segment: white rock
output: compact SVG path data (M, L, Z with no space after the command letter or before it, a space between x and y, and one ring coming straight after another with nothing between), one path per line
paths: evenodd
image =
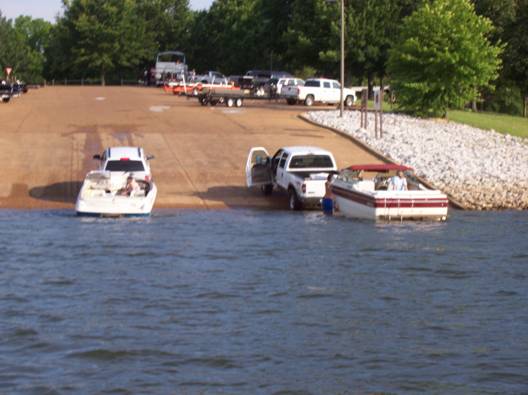
M346 112L341 119L337 111L315 111L305 114L309 119L320 124L334 128L354 137L395 161L414 168L416 173L451 195L457 200L466 201L469 206L480 209L503 208L527 208L526 196L528 188L528 140L509 135L503 135L493 131L486 131L466 125L440 120L428 120L393 114L383 114L383 139L376 139L374 135L374 114L368 114L368 131L360 127L360 113L356 111Z

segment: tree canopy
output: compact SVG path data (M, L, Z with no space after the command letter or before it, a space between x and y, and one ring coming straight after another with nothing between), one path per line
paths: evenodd
M45 62L45 49L49 40L49 36L52 25L48 22L41 19L35 19L25 16L18 17L14 22L3 17L0 11L0 73L7 67L11 67L16 77L20 79L38 82L42 81L43 77Z
M485 17L477 15L472 4L467 0L435 0L431 3L426 3L411 15L404 20L400 38L391 51L388 66L392 87L396 93L398 105L404 110L424 116L445 116L448 108L475 99L478 95L481 88L491 86L491 82L497 77L500 64L501 47L491 44L488 38L493 29L491 21Z
M199 73L215 69L226 74L242 74L251 69L287 70L304 78L317 75L336 78L339 74L340 42L340 0L215 0L209 10L191 11L188 0L63 0L63 12L54 23L22 16L13 21L0 16L0 66L12 65L17 75L31 82L56 79L94 79L115 82L121 79L136 80L154 62L157 51L178 50L185 52L190 67ZM434 82L439 89L444 80L450 86L463 79L472 88L456 95L456 102L462 103L480 93L487 104L482 107L517 113L521 111L520 96L528 96L526 87L527 0L344 0L346 9L345 78L347 84L373 84L376 79L394 86L405 81L404 71L409 70L408 86L417 89L417 71L414 67L427 65L424 57L411 66L394 67L389 74L389 54L409 49L413 39L424 46L425 55L439 57L431 61L430 70L441 71L444 65L449 70L462 63L464 72ZM504 66L499 72L498 89L494 92L489 82L497 73L497 63L480 62L481 54L493 55L497 46L506 48L501 56ZM450 87L436 101L453 105L454 97ZM417 25L409 27L406 18L418 11ZM494 45L484 45L482 35ZM426 17L425 9L437 12ZM474 17L475 13L492 21ZM422 92L424 98L432 95ZM440 26L448 26L444 32ZM467 56L460 55L467 50Z

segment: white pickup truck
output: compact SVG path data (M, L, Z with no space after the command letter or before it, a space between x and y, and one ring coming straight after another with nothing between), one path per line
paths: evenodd
M278 150L273 157L269 156L268 151L262 147L255 147L250 150L246 165L246 182L248 187L260 187L265 195L271 194L274 187L287 191L290 210L299 210L306 206L318 206L326 191L325 185L328 175L337 171L337 167L334 157L329 151L316 147L293 146L295 147L285 147Z
M303 101L306 106L311 106L317 102L335 104L340 102L341 86L338 81L329 79L308 79L303 86L287 86L283 88L281 93L284 98L286 98L288 104L293 105ZM343 97L344 103L347 107L351 107L356 100L355 91L344 87Z

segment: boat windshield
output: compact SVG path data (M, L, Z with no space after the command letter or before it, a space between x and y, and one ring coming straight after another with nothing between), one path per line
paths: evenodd
M138 172L144 171L144 167L142 161L128 160L112 160L107 162L105 170L109 171Z
M326 169L333 169L334 167L332 159L327 155L304 155L300 156L294 156L291 160L289 167L291 169L305 169L309 168Z

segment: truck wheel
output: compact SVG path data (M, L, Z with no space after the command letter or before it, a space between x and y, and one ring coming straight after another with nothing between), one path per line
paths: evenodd
M226 102L226 106L229 107L233 107L235 103L234 99L232 98L227 98Z
M266 184L261 186L262 193L266 196L268 196L272 194L273 189L273 185L271 184Z
M243 103L243 99L241 98L237 98L235 103L236 105L236 107L242 107Z
M287 99L287 104L290 105L294 105L296 104L296 100L294 99Z
M346 107L352 107L354 103L354 99L353 96L350 95L346 97L344 103Z
M289 206L290 210L297 211L301 209L302 208L302 204L297 195L297 194L293 188L288 189L288 196Z
M307 106L312 106L314 103L314 96L312 95L308 95L305 99L304 104Z
M218 100L217 99L214 99L210 100L210 105L212 106L216 106L218 104Z
M202 106L206 106L207 105L207 101L206 97L199 97L199 101Z
M195 87L192 92L193 97L194 96L198 96L198 91Z

